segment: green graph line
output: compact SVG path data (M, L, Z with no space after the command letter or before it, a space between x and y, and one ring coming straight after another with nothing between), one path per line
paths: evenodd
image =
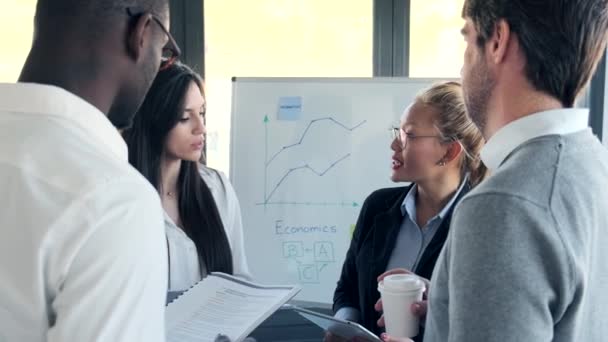
M268 158L268 125L269 119L267 115L264 117L265 137L265 165L266 165ZM264 172L264 198L266 202L267 190L267 173L268 169L269 168L265 167Z

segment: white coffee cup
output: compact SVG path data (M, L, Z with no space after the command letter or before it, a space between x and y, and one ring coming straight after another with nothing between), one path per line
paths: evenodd
M378 290L381 294L386 332L393 337L403 338L405 337L409 338L414 337L419 334L419 318L411 312L411 305L422 300L425 289L425 283L418 276L410 274L395 274L385 277L378 285Z

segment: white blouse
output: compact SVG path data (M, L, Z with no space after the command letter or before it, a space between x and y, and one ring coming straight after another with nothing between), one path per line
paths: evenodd
M240 206L234 190L227 177L222 172L200 165L200 173L204 181L210 189L217 206L232 252L234 275L247 279L251 279L244 249L242 220ZM187 236L183 230L176 225L165 211L165 226L169 256L169 291L182 291L189 288L206 276L205 265L201 264L194 242Z

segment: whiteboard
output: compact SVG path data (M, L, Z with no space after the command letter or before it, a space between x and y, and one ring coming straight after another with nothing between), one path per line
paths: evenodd
M432 84L435 80L392 78L234 78L232 90L231 147L230 175L241 204L244 229L244 240L250 269L255 280L266 284L298 284L303 288L297 299L331 304L336 285L362 203L372 191L383 187L402 186L389 181L392 154L390 126L398 125L401 114L419 92Z

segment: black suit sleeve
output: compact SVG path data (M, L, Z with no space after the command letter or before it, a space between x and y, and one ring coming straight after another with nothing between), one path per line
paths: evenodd
M334 302L333 309L336 313L340 308L347 307L351 307L361 310L359 303L359 285L358 272L356 262L357 256L359 252L360 244L364 238L369 226L367 215L370 210L370 203L372 203L373 193L365 201L360 212L349 248L347 252L341 275L334 293Z

